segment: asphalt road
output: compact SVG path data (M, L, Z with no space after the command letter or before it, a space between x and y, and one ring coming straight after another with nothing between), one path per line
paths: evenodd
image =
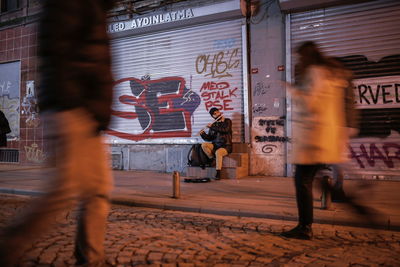
M400 232L318 224L314 225L314 240L308 241L281 238L278 234L284 229L288 229L294 226L294 222L279 221L275 220L212 215L113 205L109 218L108 230L105 242L107 263L111 266L233 266L400 266ZM51 230L34 243L21 260L21 266L73 266L74 262L72 254L75 229L74 211L59 219L59 226ZM1 230L19 212L27 205L30 197L0 194L0 226Z

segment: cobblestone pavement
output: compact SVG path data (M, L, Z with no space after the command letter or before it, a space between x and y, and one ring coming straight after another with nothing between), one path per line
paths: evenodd
M292 227L295 223L274 220L230 217L148 209L114 205L109 216L108 232L106 238L106 251L107 263L111 266L161 266L165 267L180 266L318 266L400 266L400 232L326 225L314 225L315 238L311 241L285 239L277 235L283 230ZM72 255L75 226L74 216L71 212L60 220L60 226L44 236L27 251L21 261L21 266L73 266L74 261ZM29 197L0 194L0 228L2 229L8 221L26 205Z

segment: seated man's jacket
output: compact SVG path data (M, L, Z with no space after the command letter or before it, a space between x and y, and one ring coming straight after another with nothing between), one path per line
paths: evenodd
M215 151L220 148L225 148L230 154L232 151L232 122L230 119L226 118L223 122L214 122L210 128L209 129L208 133L203 132L202 134L201 132L201 137L206 141L212 142L214 146L214 151Z

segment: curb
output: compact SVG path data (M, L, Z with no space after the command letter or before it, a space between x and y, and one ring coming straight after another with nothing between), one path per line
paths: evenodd
M153 208L155 209L166 210L188 212L226 216L243 217L267 219L285 221L297 221L297 216L269 214L264 214L253 212L249 212L238 210L227 210L207 208L205 209L200 208L166 204L162 203L139 201L132 199L120 198L116 197L111 199L112 204L136 207ZM396 231L400 231L400 225L390 225L389 220L387 225L382 223L378 224L372 224L337 220L319 219L315 219L313 223L332 225L337 225L355 227ZM12 194L16 195L39 196L44 194L43 192L30 190L26 190L7 188L0 188L0 193Z

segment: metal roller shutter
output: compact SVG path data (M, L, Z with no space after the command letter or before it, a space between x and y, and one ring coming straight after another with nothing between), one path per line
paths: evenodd
M291 69L294 69L295 59L294 50L299 43L308 40L316 41L324 52L331 56L337 57L345 63L347 67L354 71L356 103L361 112L361 125L359 137L352 139L350 146L351 169L357 171L348 175L366 178L387 178L400 179L400 22L400 2L396 0L380 0L350 5L327 8L287 15L290 26ZM290 76L293 82L293 71Z
M179 144L196 143L202 139L196 134L212 120L208 112L211 107L217 107L229 118L233 121L233 142L242 142L244 137L243 122L243 81L242 36L242 19L217 23L177 29L165 32L160 32L146 35L125 37L112 40L113 70L116 81L113 105L112 121L109 132L110 142L130 144L135 143L148 143Z

